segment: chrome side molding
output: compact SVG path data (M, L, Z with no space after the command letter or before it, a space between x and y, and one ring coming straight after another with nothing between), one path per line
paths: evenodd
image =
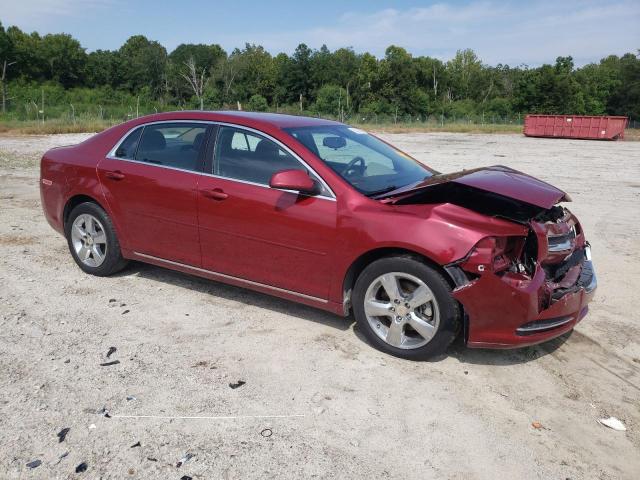
M240 282L251 286L263 288L278 292L292 295L321 303L328 303L328 300L281 288L225 274L177 262L134 251L134 255L143 259L148 259L183 268L189 269L195 272L203 273L225 279Z

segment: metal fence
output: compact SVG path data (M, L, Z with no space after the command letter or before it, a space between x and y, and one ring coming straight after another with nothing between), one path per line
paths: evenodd
M460 116L452 115L405 115L371 114L356 113L347 115L316 115L316 116L346 123L369 124L376 124L387 125L391 124L412 125L410 124L429 126L435 127L455 124L460 125L504 125L523 126L525 115L521 114L506 116L486 114L474 115L464 115ZM630 119L627 128L640 128L640 120Z

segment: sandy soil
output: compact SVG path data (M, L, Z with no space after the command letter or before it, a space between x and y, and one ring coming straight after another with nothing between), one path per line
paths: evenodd
M367 345L350 321L285 301L137 263L113 279L86 276L73 264L64 240L45 223L39 206L37 161L45 148L76 142L86 136L0 137L0 477L5 478L234 478L316 478L493 479L500 475L521 479L640 479L640 333L636 305L640 283L640 143L529 139L516 135L399 134L385 137L441 171L501 163L532 173L569 191L592 245L600 286L590 314L570 336L536 347L514 351L469 350L455 343L448 355L431 362L413 363L386 356ZM619 433L596 422L609 414L622 420L629 430ZM179 468L176 464L187 452L196 455ZM56 435L65 426L71 429L61 444ZM81 462L87 462L86 473L73 473ZM32 471L25 465L36 459L43 463ZM229 385L240 380L247 383L233 390ZM120 360L119 365L99 366L109 360ZM106 354L111 346L118 348L107 360ZM99 412L105 406L110 418Z

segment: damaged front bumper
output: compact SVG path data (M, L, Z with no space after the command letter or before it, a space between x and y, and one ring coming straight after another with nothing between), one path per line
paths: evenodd
M464 281L467 277L459 267L451 266L447 269L458 285L452 294L463 306L468 318L466 336L468 346L482 348L513 348L527 346L547 341L571 330L588 312L588 304L593 298L597 285L597 281L590 253L590 248L587 243L580 251L584 254L579 265L580 271L574 284L556 288L549 297L549 282L543 268L537 268L533 278L522 281L507 281L502 277L489 272L471 281Z

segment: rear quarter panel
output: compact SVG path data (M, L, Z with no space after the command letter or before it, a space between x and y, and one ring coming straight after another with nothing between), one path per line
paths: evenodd
M97 202L110 214L110 210L105 198L96 171L96 166L120 137L123 130L122 125L105 131L90 138L80 144L52 149L46 152L41 160L40 169L40 193L44 215L50 225L59 233L64 234L64 207L73 196L84 195L93 199ZM113 219L117 229L117 220Z

